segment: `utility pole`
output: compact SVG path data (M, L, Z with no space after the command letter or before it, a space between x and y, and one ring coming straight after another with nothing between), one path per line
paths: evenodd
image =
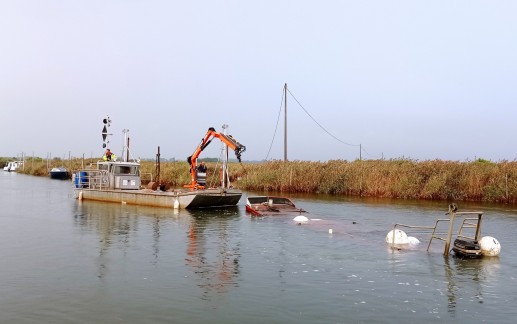
M284 86L284 130L284 162L287 162L287 83L285 83Z

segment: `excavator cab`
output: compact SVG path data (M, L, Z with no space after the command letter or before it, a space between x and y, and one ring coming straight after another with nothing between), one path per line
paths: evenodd
M196 172L196 180L198 185L201 186L205 187L206 185L206 176L207 176L206 172L200 172L198 169Z

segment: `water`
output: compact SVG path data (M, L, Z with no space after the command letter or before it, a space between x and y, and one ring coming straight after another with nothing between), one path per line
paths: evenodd
M420 234L421 245L414 250L392 251L384 244L385 237L395 223L433 226L435 219L444 217L447 203L370 200L295 195L295 202L319 220L307 225L295 225L289 217L252 218L244 212L244 197L237 208L203 211L180 211L115 204L82 202L73 199L70 182L3 172L0 176L0 258L2 262L0 273L0 322L5 323L299 323L411 323L419 322L492 323L513 323L517 312L517 263L515 229L517 225L517 211L513 208L459 204L464 208L486 211L482 235L494 236L501 242L502 252L499 257L476 260L464 260L443 256L443 242L433 243L431 253L426 253L428 237Z

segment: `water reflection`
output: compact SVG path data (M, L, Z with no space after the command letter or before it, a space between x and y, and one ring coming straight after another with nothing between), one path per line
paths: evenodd
M125 205L94 202L77 202L75 206L74 220L83 233L94 233L98 235L98 272L97 276L102 279L107 273L109 260L108 253L114 244L125 254L128 250L131 240L131 233L138 231L138 219L137 214L128 212Z
M184 253L185 266L195 275L186 277L193 278L196 285L202 289L203 298L209 298L212 293L219 294L227 292L230 287L237 285L237 278L240 272L240 239L236 235L240 214L239 207L229 208L191 211L185 210L175 211L167 209L105 203L86 201L75 204L74 219L76 224L84 235L95 234L98 238L98 246L91 248L97 248L97 277L104 278L112 268L120 266L112 254L144 253L140 258L152 255L150 263L155 266L159 264L161 248L166 255L165 267L171 267L173 261L168 257L168 253L177 249L183 242L185 247ZM179 228L179 232L170 228L171 222ZM179 237L182 227L185 234L184 238Z
M236 279L240 272L240 241L234 237L236 231L234 227L234 222L239 216L239 209L238 211L238 207L216 210L191 211L192 219L188 232L188 243L187 248L186 263L193 271L196 277L197 284L202 290L204 299L208 299L212 293L221 294L227 292L230 287L238 285Z
M456 311L458 300L470 300L482 304L483 302L484 289L489 287L488 283L496 278L499 267L499 257L487 257L480 259L464 259L456 257L444 257L444 263L445 275L447 279L448 312L454 314Z

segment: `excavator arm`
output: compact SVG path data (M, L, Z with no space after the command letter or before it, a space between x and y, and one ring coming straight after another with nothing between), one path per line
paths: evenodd
M198 185L196 177L197 167L197 160L202 151L210 144L213 138L217 138L235 152L235 154L239 162L241 162L241 155L247 148L234 139L231 135L227 135L220 133L216 132L214 128L210 127L198 146L192 155L187 158L187 160L190 166L191 180L191 184L184 186L190 188L199 188L203 187Z

